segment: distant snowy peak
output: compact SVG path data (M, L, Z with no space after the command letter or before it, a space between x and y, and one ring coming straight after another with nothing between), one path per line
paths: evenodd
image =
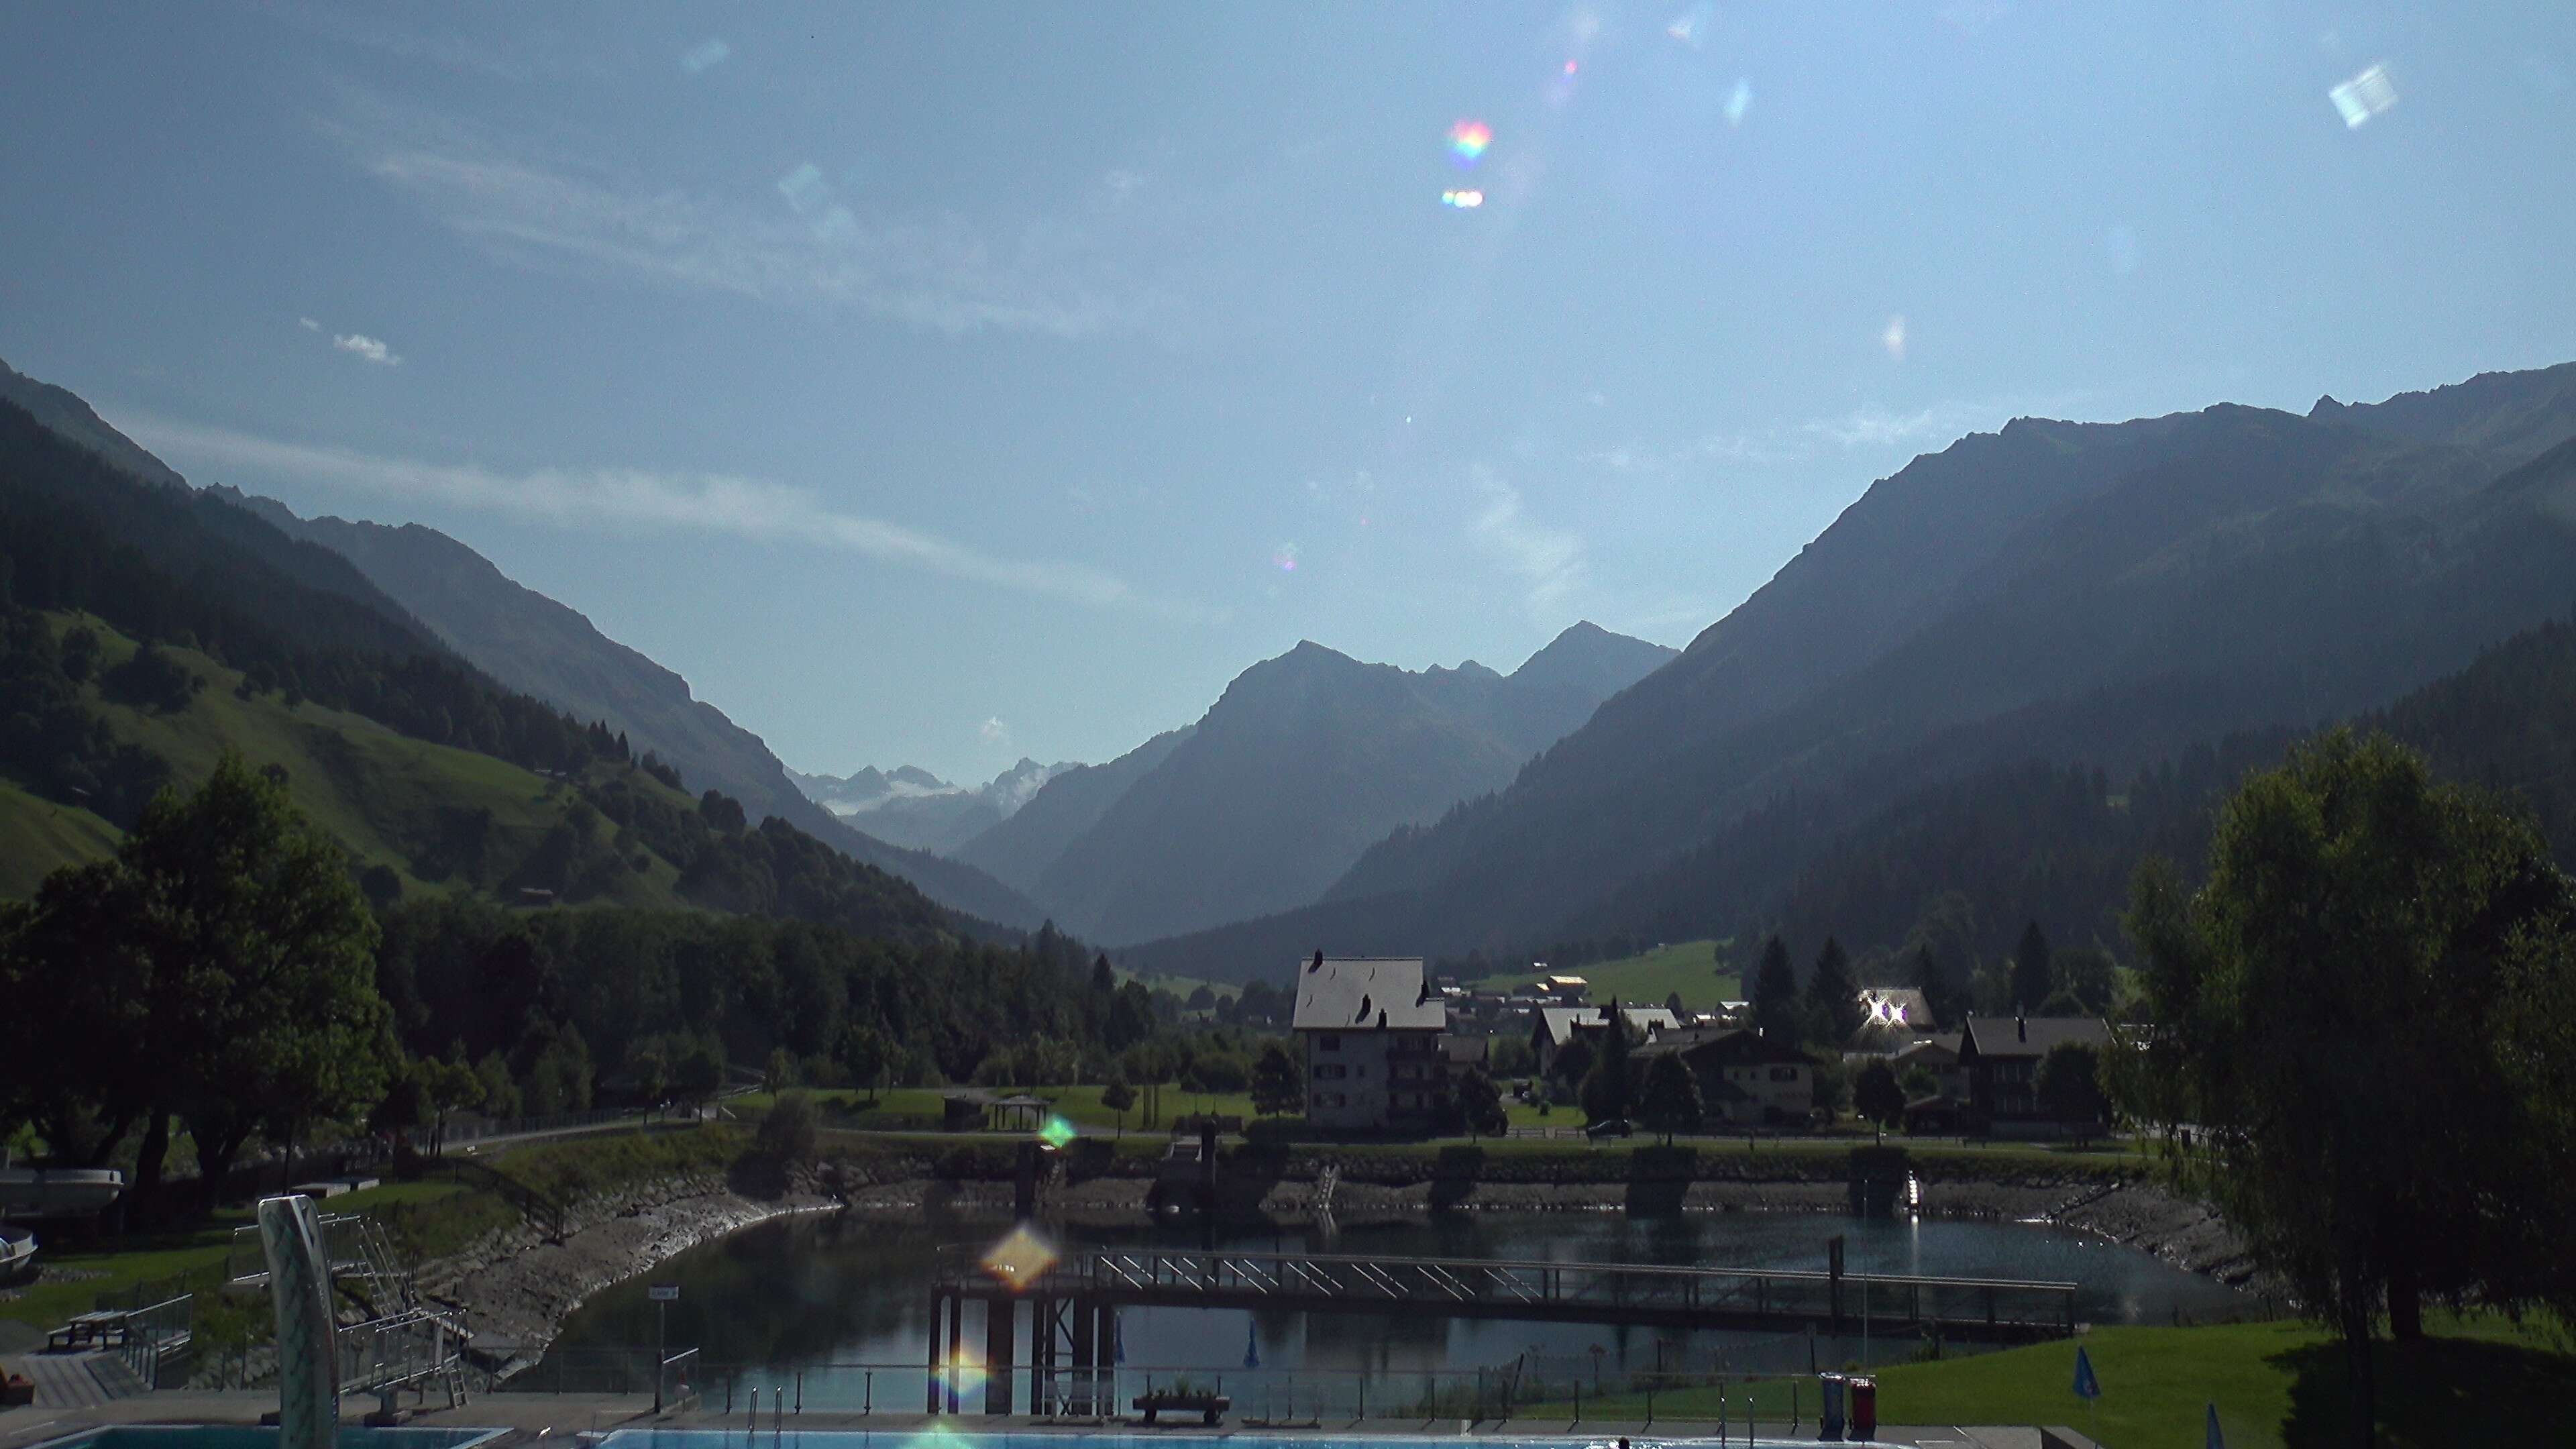
M791 774L796 784L812 800L878 838L905 846L948 853L978 833L1015 814L1051 779L1078 766L1074 761L1045 764L1025 758L984 785L969 787L948 782L921 768L907 765L884 771L869 766L845 777Z

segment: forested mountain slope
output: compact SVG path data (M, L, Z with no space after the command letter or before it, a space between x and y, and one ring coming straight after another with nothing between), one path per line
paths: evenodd
M1127 953L1139 963L1186 972L1287 949L1467 951L1631 926L1711 873L1787 876L1803 852L1912 791L1978 768L2033 758L2100 763L2116 777L2199 739L2350 715L2463 664L2482 646L2562 609L2576 562L2572 515L2543 491L2499 482L2553 415L2576 434L2557 373L2480 380L2483 409L2449 406L2430 441L2343 421L2229 407L2102 430L2023 424L1952 449L1942 470L1917 463L1871 491L1773 585L1838 558L1839 579L1802 577L1765 619L1755 600L1524 771L1509 791L1371 849L1319 909ZM1822 672L1815 664L1773 668L1814 625L1819 650L1878 616L1830 600L1837 588L1883 602L1888 573L1948 576L1937 594L1908 583L1910 621L1885 620L1872 656L1757 713L1710 691L1731 676L1738 697L1778 696L1777 680ZM1967 535L1938 523L1945 510L1911 495L1943 484L1975 501L1988 551L1965 562L1935 556ZM1929 509L1917 546L1881 519ZM1996 474L1964 467L1982 454L2012 464ZM2452 440L2500 437L2509 444L2484 451Z

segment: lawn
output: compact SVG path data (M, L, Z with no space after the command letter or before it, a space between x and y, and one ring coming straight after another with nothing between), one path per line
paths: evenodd
M101 1294L128 1294L137 1284L184 1278L199 1287L222 1270L234 1230L252 1223L251 1211L237 1207L219 1212L211 1223L184 1231L133 1235L87 1251L45 1252L42 1260L51 1266L94 1276L71 1281L39 1283L0 1298L0 1317L48 1329L94 1307ZM396 1183L331 1199L324 1207L327 1212L363 1212L378 1216L406 1249L416 1242L435 1253L462 1246L455 1229L463 1225L467 1236L514 1217L503 1208L497 1220L488 1209L500 1206L486 1195L448 1181Z
M833 1127L867 1131L869 1119L922 1118L937 1119L943 1113L943 1097L956 1088L895 1088L872 1094L855 1089L816 1089L811 1094ZM1122 1116L1101 1104L1101 1085L1092 1085L997 1089L1002 1095L1028 1094L1052 1102L1057 1113L1081 1127L1116 1131ZM1161 1090L1161 1118L1150 1130L1166 1130L1175 1115L1202 1112L1253 1119L1254 1111L1248 1094L1199 1094L1169 1084ZM768 1093L751 1093L726 1099L724 1106L753 1127L775 1099ZM1137 1104L1124 1113L1123 1124L1127 1131L1147 1130L1145 1111L1150 1089L1139 1086Z
M1600 1004L1615 999L1630 1005L1660 1005L1677 992L1686 1008L1711 1011L1724 1001L1741 998L1736 971L1717 968L1720 941L1705 939L1663 945L1639 955L1564 970L1563 974L1582 975L1590 984L1589 1000ZM1489 975L1476 984L1489 990L1528 985L1540 980L1540 973L1523 970Z
M1882 1425L2066 1424L2113 1445L2199 1444L2208 1406L2215 1403L2230 1449L2341 1445L2349 1392L2343 1351L2332 1335L2310 1324L2277 1322L2188 1328L2107 1327L2080 1339L2103 1392L2090 1406L2072 1394L2076 1343L2064 1341L1930 1362L1885 1365L1875 1373ZM2554 1330L2515 1326L2499 1317L2427 1315L2428 1339L2402 1347L2382 1341L2374 1353L2383 1445L2390 1449L2528 1441L2534 1425L2529 1406L2561 1402L2576 1391L2576 1362ZM1740 1406L1746 1387L1674 1389L1655 1395L1658 1418L1715 1419L1720 1392ZM1582 1416L1595 1421L1646 1418L1644 1395L1586 1396ZM1788 1386L1774 1380L1758 1385L1758 1409L1765 1422L1786 1415ZM1815 1386L1801 1384L1799 1405L1808 1426L1815 1421ZM1571 1408L1570 1402L1516 1411L1534 1421Z

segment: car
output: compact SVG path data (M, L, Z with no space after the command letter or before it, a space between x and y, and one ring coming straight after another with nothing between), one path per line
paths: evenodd
M1584 1130L1587 1137L1596 1140L1608 1138L1627 1138L1633 1135L1633 1125L1625 1118L1612 1118L1589 1123Z

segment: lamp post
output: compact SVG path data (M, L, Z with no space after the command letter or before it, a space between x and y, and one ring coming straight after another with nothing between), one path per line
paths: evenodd
M653 1411L657 1416L664 1410L664 1381L667 1370L667 1306L681 1295L677 1284L648 1285L648 1297L655 1304L657 1321L656 1348L656 1364Z

